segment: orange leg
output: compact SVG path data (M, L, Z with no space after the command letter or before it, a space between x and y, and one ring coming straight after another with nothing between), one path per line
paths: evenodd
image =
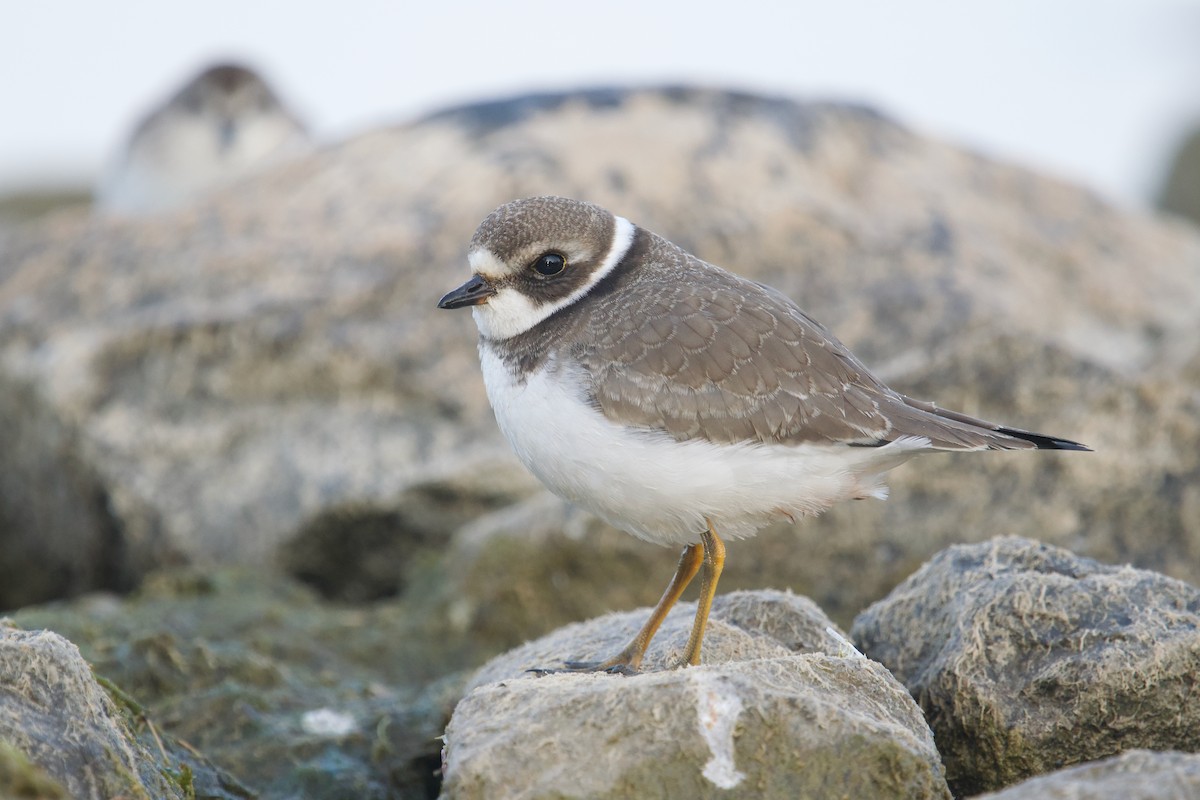
M706 566L705 585L709 583L708 572L708 545L693 544L686 547L682 552L676 572L645 625L617 655L603 662L566 662L567 669L574 671L605 671L623 674L636 674L651 640L675 603L699 570L703 559ZM701 635L704 630L701 622ZM723 563L723 547L721 558Z
M702 535L703 555L703 571L701 575L701 588L692 629L682 661L679 666L689 665L696 666L700 664L701 647L708 617L725 560L725 546L717 534L710 520L705 519L708 525L707 531Z

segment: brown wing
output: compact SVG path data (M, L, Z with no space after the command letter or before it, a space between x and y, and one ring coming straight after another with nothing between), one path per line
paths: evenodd
M906 436L925 436L938 449L1027 448L1035 444L999 432L999 427L961 415L945 416L931 404L921 409L882 384L827 330L780 293L687 257L668 281L661 271L606 299L590 318L584 344L573 353L590 374L592 399L608 418L630 425L667 431L678 440L701 438L716 442L812 442L878 445Z

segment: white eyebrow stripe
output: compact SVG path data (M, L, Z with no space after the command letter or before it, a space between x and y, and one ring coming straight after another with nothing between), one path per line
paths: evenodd
M491 251L485 248L471 250L468 255L468 264L473 273L486 277L489 275L496 276L502 275L504 271L504 265Z

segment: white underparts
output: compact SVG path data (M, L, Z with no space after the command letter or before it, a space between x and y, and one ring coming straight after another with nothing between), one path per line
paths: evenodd
M538 305L512 285L502 289L485 303L472 307L472 314L479 331L483 337L495 340L503 340L527 331L557 311L575 302L612 271L628 251L637 228L623 217L615 216L613 241L604 259L591 274L588 281L571 294L555 302ZM476 274L503 274L504 267L495 255L486 250L475 250L469 256L469 264Z

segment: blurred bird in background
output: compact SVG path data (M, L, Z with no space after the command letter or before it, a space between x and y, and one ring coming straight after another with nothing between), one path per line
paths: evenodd
M96 208L105 213L143 215L175 209L272 163L304 153L312 146L308 131L261 76L245 65L221 63L208 67L186 83L170 99L147 115L138 125L97 189Z

